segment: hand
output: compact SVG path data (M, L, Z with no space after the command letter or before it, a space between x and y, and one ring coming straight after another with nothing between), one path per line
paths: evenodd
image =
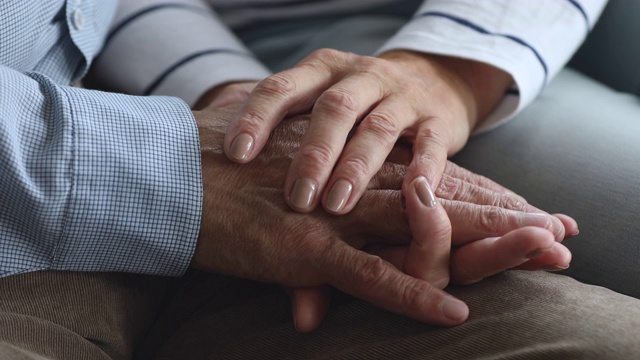
M212 109L215 108L224 107L228 105L244 102L258 83L257 81L240 81L236 82L232 82L219 85L211 89L201 96L192 109L201 110L208 108Z
M201 231L191 265L202 270L295 287L308 287L328 284L387 309L422 321L449 326L465 321L468 311L466 305L425 281L405 274L386 261L358 249L372 243L410 244L410 230L403 212L400 192L372 189L364 193L361 202L349 215L334 217L320 210L305 215L292 212L283 200L281 185L292 157L306 128L307 119L302 117L284 122L273 134L272 139L258 158L249 165L241 166L228 161L222 151L223 129L231 113L222 109L195 113L199 128L202 153L204 195ZM429 235L420 238L436 240L432 242L412 242L406 257L406 266L421 271L430 267L441 268L449 262L450 236L448 218L438 202L430 201L430 205L420 212L427 220Z
M324 49L314 53L293 68L271 76L259 83L239 113L230 124L225 139L225 151L229 158L242 164L254 159L264 146L270 133L285 116L307 111L312 108L311 124L289 169L284 186L287 203L298 212L311 212L321 200L325 210L335 214L345 214L353 208L399 138L413 143L413 154L406 178L406 184L419 176L426 177L433 188L437 186L445 166L447 156L456 152L464 145L477 122L486 116L503 95L511 79L506 73L487 65L459 59L401 51L391 52L376 58Z
M465 305L420 278L436 275L442 278L432 280L442 287L448 278L447 264L451 245L447 215L437 201L435 206L423 206L415 189L418 184L428 185L427 181L415 180L406 192L407 209L415 214L412 227L416 237L404 254L401 269L418 275L408 276L389 263L357 249L381 243L403 245L409 244L411 236L400 191L376 190L374 185L364 195L359 205L348 216L332 217L319 210L305 216L287 210L280 187L286 170L305 130L307 119L299 117L285 122L274 132L272 140L258 159L247 166L240 166L227 162L221 150L222 131L231 113L222 109L196 114L200 128L205 194L202 225L193 265L204 270L297 287L309 287L328 284L390 310L427 322L444 325L455 325L465 320L468 310ZM480 223L476 230L484 236L501 234L523 225L523 212L503 212L506 221ZM402 182L402 177L392 171L383 171L371 184L398 184ZM466 223L469 235L474 233L473 227L461 210L460 217L453 217L457 228ZM542 235L542 244L532 242L528 247L540 250L550 247ZM493 216L492 206L466 205ZM553 229L557 224L552 220L539 221ZM452 309L453 316L447 316L447 309Z
M559 270L568 268L571 260L571 252L561 244L555 244L554 240L561 241L578 233L577 223L570 217L559 214L554 217L544 216L546 213L528 204L524 199L491 180L473 173L448 161L445 172L436 194L446 205L447 210L453 217L454 236L450 267L452 284L467 285L509 269L532 270ZM329 306L329 289L325 287L291 289L287 290L292 302L292 312L296 329L302 332L312 331L320 325ZM520 213L520 224L527 227L511 231L509 227L504 227L505 236L471 240L466 236L472 234L483 236L477 229L477 224L485 224L494 230L516 219L509 210L541 214L527 219L526 215ZM369 251L378 255L402 269L407 250L406 246L387 246L379 245L374 247L370 246ZM401 164L390 169L387 165L382 169L402 175L407 170L403 167L410 155L410 151L404 147L396 146L387 160ZM443 271L435 271L431 281L441 289L446 285L448 279ZM384 184L385 187L397 188L401 185L397 178L384 176L379 178L394 181ZM410 222L419 223L421 215L419 209L408 212ZM468 203L480 205L493 210L479 212L477 208L469 208ZM407 207L416 205L415 201L407 197ZM465 225L474 224L469 231L465 229ZM471 219L465 223L464 218Z

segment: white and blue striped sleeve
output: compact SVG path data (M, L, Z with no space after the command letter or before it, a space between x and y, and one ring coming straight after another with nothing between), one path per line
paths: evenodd
M177 98L163 97L144 97L107 93L58 85L41 73L23 73L0 65L0 161L2 172L0 193L0 277L38 270L109 271L180 276L189 266L195 247L200 225L202 198L200 154L197 128L191 112L186 104Z
M201 1L193 0L168 1L164 0L127 0L121 1L116 17L102 53L95 62L95 79L101 86L115 91L141 95L166 95L179 97L190 105L194 104L204 92L217 85L233 81L250 80L259 80L271 74L244 46L218 18L209 5Z
M489 117L483 121L476 131L487 130L508 120L533 101L545 86L567 62L589 32L606 4L606 0L545 0L525 1L503 0L426 0L413 19L380 49L379 53L397 49L404 49L470 59L489 64L503 70L511 75L515 83Z

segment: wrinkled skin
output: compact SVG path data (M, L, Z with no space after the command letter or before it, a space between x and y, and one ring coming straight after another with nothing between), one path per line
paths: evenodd
M308 332L319 324L327 301L317 286L330 285L392 311L426 322L448 326L463 323L468 313L465 306L441 290L452 278L455 283L470 283L504 270L517 267L531 270L567 267L571 257L569 251L558 242L578 227L569 217L548 215L532 207L497 184L451 164L446 167L445 176L435 194L443 198L435 207L422 206L411 187L405 187L400 192L406 170L402 160L404 150L400 149L392 156L397 163L387 163L371 182L356 206L347 215L335 216L318 209L308 214L299 214L290 209L285 202L282 189L285 175L308 125L308 116L299 116L285 120L273 133L261 154L249 164L241 165L230 162L225 156L222 147L225 128L238 106L221 109L210 108L195 113L199 128L202 152L204 197L201 232L192 265L203 270L298 288L293 294L297 329ZM457 306L457 317L446 312L447 303Z

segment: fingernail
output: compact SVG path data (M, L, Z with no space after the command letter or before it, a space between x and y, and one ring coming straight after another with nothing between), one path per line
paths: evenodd
M568 235L567 238L575 237L575 236L579 235L580 231L578 230L577 230L573 233Z
M441 305L441 309L444 315L451 320L458 322L465 320L468 315L468 309L465 303L461 301L454 298L447 297L443 301Z
M544 254L551 250L551 246L550 248L544 249L540 249L534 250L525 255L526 258L530 259Z
M550 271L558 271L565 270L569 268L569 265L565 266L557 265L551 265L543 267L543 270Z
M428 207L435 207L437 204L437 200L426 178L421 176L413 181L414 185L413 185L418 197L423 204Z
M290 197L290 201L293 206L300 209L305 209L309 207L312 203L314 199L315 193L317 188L315 182L310 179L306 178L298 178L293 187Z
M351 194L353 186L349 181L342 179L335 182L329 193L327 197L326 205L327 209L333 212L337 212L341 210L347 202Z
M231 144L230 151L230 156L238 160L243 160L247 158L253 146L254 141L252 137L248 134L244 133L239 133L234 139Z

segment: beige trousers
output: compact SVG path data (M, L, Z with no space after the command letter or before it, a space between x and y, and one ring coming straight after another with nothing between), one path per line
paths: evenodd
M472 312L466 324L452 328L433 327L382 310L336 292L331 310L321 328L310 334L298 334L292 325L288 300L280 288L195 272L180 279L173 279L126 274L51 272L37 272L0 279L0 359L54 359L58 360L131 359L476 359L640 359L640 300L622 295L601 287L586 285L564 276L545 273L511 272L491 278L473 286L449 288L450 292L468 303Z

